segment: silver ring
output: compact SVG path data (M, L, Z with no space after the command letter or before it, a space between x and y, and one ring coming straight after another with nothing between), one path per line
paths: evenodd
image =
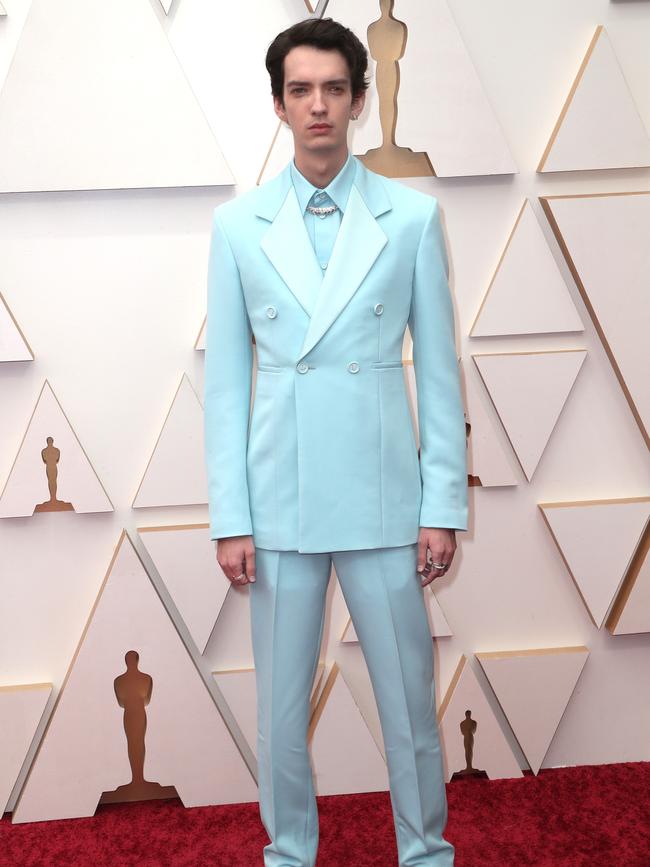
M233 580L237 581L245 577L245 573L241 573L240 575L236 576L231 580Z
M440 564L434 563L430 564L434 567L432 568L441 569L447 569L449 564L442 563Z

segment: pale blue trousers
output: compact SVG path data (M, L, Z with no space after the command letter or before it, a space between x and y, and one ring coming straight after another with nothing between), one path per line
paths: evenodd
M385 745L391 801L400 867L450 867L454 860L454 847L442 837L448 814L434 695L433 647L417 565L417 544L405 546L326 553L304 553L256 548L256 582L249 584L252 636L258 700L258 782L261 819L271 841L263 850L265 867L315 867L319 833L317 807L307 743L310 694L318 664L323 628L326 595L332 561L360 642L374 690Z

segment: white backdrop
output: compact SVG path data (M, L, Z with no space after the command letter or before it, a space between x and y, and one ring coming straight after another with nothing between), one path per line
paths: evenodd
M449 0L448 4L520 172L512 175L416 179L405 181L440 198L452 268L459 353L471 369L471 352L587 349L587 358L531 483L526 482L491 406L487 406L519 484L510 487L470 488L471 532L460 534L453 572L435 588L454 635L437 641L437 692L443 696L462 653L585 645L592 652L542 767L650 759L650 692L648 685L650 634L616 636L594 627L536 505L541 502L648 496L648 450L536 196L650 190L650 168L537 175L536 167L596 25L605 25L645 126L650 131L650 4L594 0L519 2L515 0ZM35 361L0 365L0 487L7 479L44 378L48 379L115 507L114 513L81 515L64 513L0 520L0 685L52 682L56 697L123 526L128 530L207 684L214 670L252 666L249 644L226 641L234 627L223 621L200 656L136 530L137 526L207 521L205 505L134 510L130 507L183 371L201 395L203 356L193 346L205 315L207 256L212 208L237 191L230 186L183 187L8 193L0 194L0 289L35 353ZM251 187L258 176L276 128L263 54L274 33L305 14L302 2L234 3L176 0L167 18L158 0L150 0L156 23L165 32L240 190ZM524 198L529 196L584 325L584 332L470 340L468 334ZM333 598L324 656L345 666L358 687L355 696L370 720L375 714L358 645L340 643L341 601ZM0 86L9 68L30 0L6 0L7 19L0 19ZM498 717L504 719L476 662L473 666ZM237 601L227 603L221 617L242 616ZM189 144L179 130L179 154L189 155ZM39 105L24 105L38 125ZM14 799L29 765L27 761L14 791Z

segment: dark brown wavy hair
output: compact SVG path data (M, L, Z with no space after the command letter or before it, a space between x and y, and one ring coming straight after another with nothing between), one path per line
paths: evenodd
M368 88L369 83L366 77L368 62L367 50L355 34L348 28L331 18L310 18L296 24L278 34L268 48L265 60L265 64L270 76L272 95L278 98L283 105L284 69L284 59L291 49L303 45L308 45L323 50L338 50L346 60L350 74L352 97L356 97Z

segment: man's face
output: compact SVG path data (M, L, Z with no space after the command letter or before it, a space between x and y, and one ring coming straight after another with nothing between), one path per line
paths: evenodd
M277 115L290 126L294 137L295 149L323 153L347 148L347 130L351 115L359 113L364 105L365 93L361 93L356 99L352 98L350 74L344 55L335 50L321 50L307 45L294 48L284 58L284 86L283 90L284 106L279 98L274 98L274 107Z

